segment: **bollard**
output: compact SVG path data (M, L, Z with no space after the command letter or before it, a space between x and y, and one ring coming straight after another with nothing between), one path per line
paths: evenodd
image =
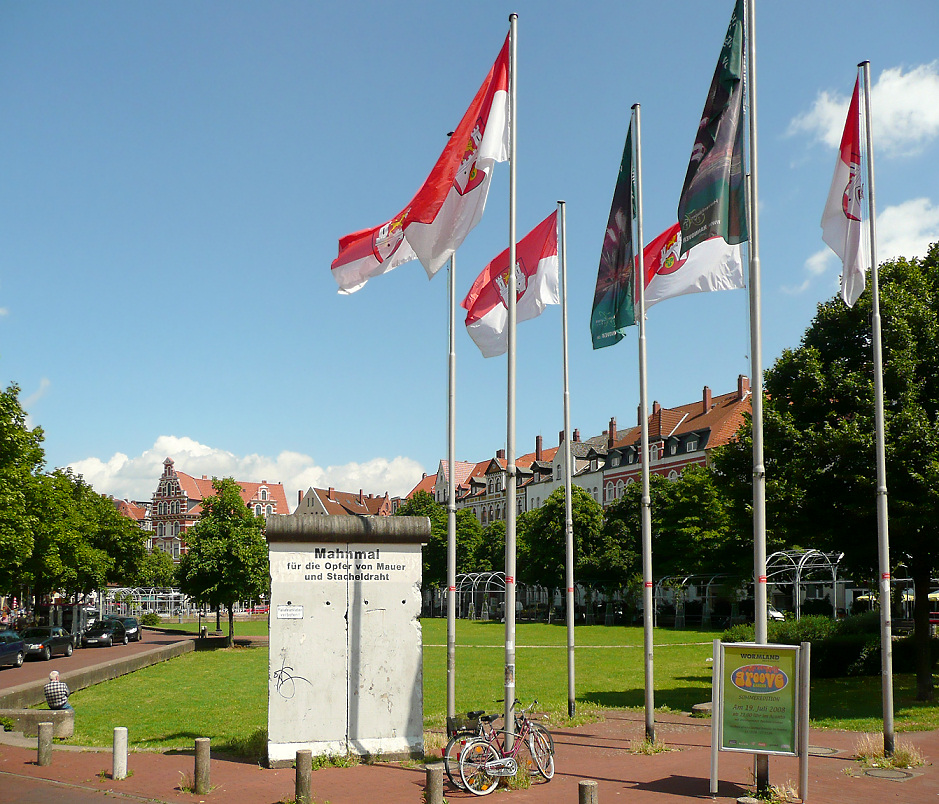
M579 804L598 804L598 785L596 781L588 780L581 780L578 785L579 799Z
M47 766L51 764L52 760L52 751L53 723L49 722L39 722L38 727L37 764L40 766Z
M195 741L195 757L194 788L193 792L199 796L210 792L210 738L197 738Z
M115 727L113 734L112 773L112 779L117 780L124 780L127 776L128 744L128 732L126 727Z
M295 798L296 804L312 804L312 751L308 749L304 749L296 751L296 769Z
M425 804L443 804L443 773L444 767L443 763L433 763L425 766L426 773L425 786Z

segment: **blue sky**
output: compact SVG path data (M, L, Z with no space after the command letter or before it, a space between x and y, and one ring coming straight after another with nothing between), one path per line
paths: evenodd
M588 324L599 253L632 103L642 103L645 239L674 223L681 182L733 2L476 3L276 2L49 3L0 4L0 383L17 382L32 425L44 428L48 467L72 465L102 493L148 499L167 455L185 472L284 482L291 503L309 485L404 494L446 454L447 273L429 281L416 261L374 280L353 296L339 296L329 270L340 235L382 223L402 208L421 184L499 51L510 11L518 12L518 228L520 236L567 200L572 425L586 437L603 431L613 415L621 428L635 422L638 399L636 336L594 353ZM858 61L872 61L879 258L921 255L939 236L939 7L934 1L826 3L757 2L757 68L764 365L798 343L819 302L836 294L840 266L822 243L819 225ZM649 396L669 407L735 388L737 375L749 373L746 292L733 291L668 300L648 313ZM538 434L552 447L562 426L560 309L551 308L519 329L518 453L531 451ZM483 360L460 323L457 344L457 456L480 461L505 445L505 359ZM485 263L507 246L507 165L497 165L485 217L457 254L457 290L461 299Z

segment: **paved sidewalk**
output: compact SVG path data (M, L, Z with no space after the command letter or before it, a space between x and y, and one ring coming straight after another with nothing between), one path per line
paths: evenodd
M269 770L252 763L213 757L211 771L212 793L200 797L183 791L194 771L192 753L131 753L128 762L130 777L122 781L110 780L111 751L94 751L56 745L52 766L37 767L35 741L15 741L8 733L0 747L0 801L7 804L55 802L59 804L98 804L105 801L202 802L209 804L274 804L293 800L295 779L292 769ZM642 712L609 712L605 721L572 729L555 729L557 773L551 783L535 783L531 789L508 793L515 804L576 804L580 779L597 780L600 803L660 804L688 799L709 799L710 720L664 714L657 719L657 736L674 750L648 757L630 752L631 741L640 741L645 730ZM868 804L936 802L939 795L939 770L932 764L894 775L905 781L868 777L852 759L858 735L853 732L812 731L813 756L809 759L809 802ZM312 785L316 803L421 804L425 774L421 765L379 764L342 769L328 768L313 772ZM717 802L732 802L752 789L752 756L721 752ZM917 747L930 762L939 757L939 731L899 734L899 742ZM770 783L797 787L799 763L795 758L770 759ZM475 800L471 794L446 788L445 795L450 802Z

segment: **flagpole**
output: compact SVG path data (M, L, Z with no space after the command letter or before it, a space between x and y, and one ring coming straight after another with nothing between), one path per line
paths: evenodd
M576 710L575 683L574 583L573 530L571 474L569 373L568 348L567 274L566 261L566 205L564 201L558 201L560 240L559 246L560 264L562 317L563 415L563 427L564 437L563 448L565 503L565 567L568 687L568 716L573 719Z
M447 721L448 731L456 726L455 685L456 670L455 659L456 595L456 499L455 476L455 435L456 361L455 346L456 276L455 253L450 257L449 276L449 344L448 367L448 489L447 511L448 515L447 550Z
M748 206L749 218L749 261L752 441L755 638L756 644L767 644L767 616L766 537L765 506L765 470L763 450L763 387L759 237L756 74L755 0L747 0L746 33L747 56L745 73L749 126L750 197ZM766 754L757 754L755 758L757 791L760 795L769 789L769 760Z
M883 728L884 754L891 757L895 751L892 675L891 579L889 553L888 502L886 471L882 346L876 237L874 162L871 127L870 90L870 62L864 61L858 65L863 74L868 183L868 214L870 249L872 308L872 332L874 371L877 487L876 494L880 587Z
M514 743L515 662L516 576L516 522L517 518L516 497L515 435L516 379L516 304L517 286L515 270L516 264L516 223L515 219L516 185L517 82L516 78L517 30L517 14L513 13L509 15L510 28L509 81L509 276L507 284L507 361L508 367L507 398L506 485L505 603L505 630L504 715L505 745L508 750Z
M642 220L641 106L637 103L632 106L635 137L635 166L636 226L637 282L639 306L639 347L640 425L642 458L641 471L642 494L641 503L641 521L643 588L645 736L648 743L655 743L653 652L653 605L651 507L649 453L646 347L645 322L645 287L644 248Z

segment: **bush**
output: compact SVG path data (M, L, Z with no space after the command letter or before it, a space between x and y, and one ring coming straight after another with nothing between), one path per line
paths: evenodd
M162 622L161 617L154 612L147 612L141 616L140 621L141 624L147 626L160 626Z

